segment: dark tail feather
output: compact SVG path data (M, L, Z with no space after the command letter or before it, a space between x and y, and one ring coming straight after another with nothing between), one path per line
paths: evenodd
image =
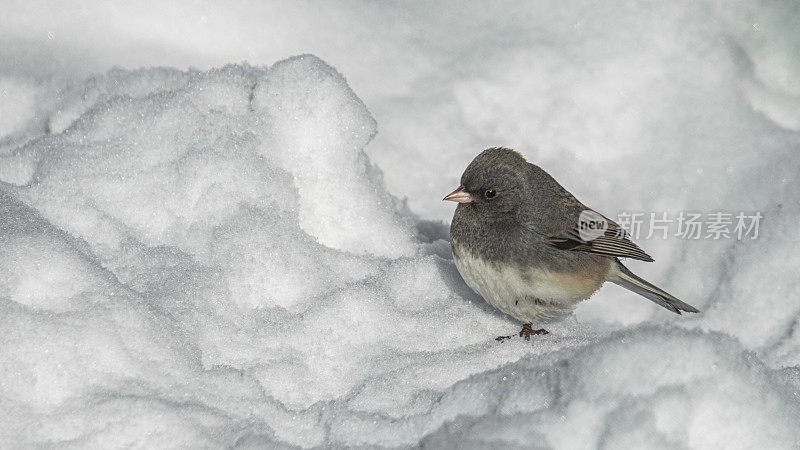
M616 259L616 270L612 269L610 274L608 280L642 296L671 311L679 314L683 311L697 313L699 310L668 293L634 274Z

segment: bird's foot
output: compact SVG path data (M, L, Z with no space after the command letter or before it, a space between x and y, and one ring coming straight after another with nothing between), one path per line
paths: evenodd
M523 337L526 341L530 341L531 335L545 335L550 333L544 329L538 329L534 330L531 323L527 323L523 325L522 330L518 333L519 337ZM514 335L510 335L506 336L499 336L494 339L499 342L503 342L514 337Z
M519 337L524 337L526 341L530 341L531 335L545 335L550 333L544 329L540 329L534 330L532 328L532 323L525 323L519 333Z

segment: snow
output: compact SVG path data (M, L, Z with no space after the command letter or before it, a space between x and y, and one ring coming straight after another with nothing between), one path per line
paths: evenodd
M266 447L415 446L478 448L796 448L800 437L800 293L796 279L798 231L800 24L794 3L507 3L502 9L476 4L327 4L91 3L68 13L46 3L10 5L0 20L0 272L0 447ZM550 335L497 343L493 337L514 333L519 325L491 308L464 284L454 266L447 239L452 206L440 202L478 151L495 144L514 147L549 171L583 201L611 217L622 211L762 212L758 240L654 238L639 241L657 262L631 268L703 311L677 317L616 286L605 287L567 319L547 325Z

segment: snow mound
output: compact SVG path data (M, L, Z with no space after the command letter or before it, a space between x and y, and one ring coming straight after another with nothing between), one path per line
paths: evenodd
M146 447L406 446L633 447L662 445L708 448L790 447L800 440L800 377L782 365L798 364L797 337L774 340L766 329L747 346L725 334L656 324L609 332L568 319L551 327L551 334L529 342L517 338L500 345L493 337L513 331L518 325L490 308L464 285L450 259L444 224L417 220L384 186L381 173L363 151L376 131L375 121L338 72L317 58L306 54L266 68L236 65L208 71L114 70L66 89L32 122L9 127L31 133L0 153L0 172L0 375L3 446ZM724 319L724 305L737 309L738 294L709 298L709 315L683 325L733 327L740 316ZM755 261L736 259L737 271L754 274L728 286L743 289L756 277ZM789 329L799 314L771 317Z

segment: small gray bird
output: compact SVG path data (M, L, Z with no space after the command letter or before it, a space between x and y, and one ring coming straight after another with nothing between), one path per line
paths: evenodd
M651 262L652 258L630 240L629 235L616 223L585 206L541 168L528 162L516 151L505 148L490 148L479 154L469 165L461 177L461 185L443 199L458 203L450 229L455 265L467 284L493 306L524 323L520 336L529 340L532 334L547 334L546 330L533 330L531 322L537 319L560 316L571 312L579 301L587 299L608 280L640 295L677 314L698 310L634 274L623 265L618 258L631 258ZM500 341L511 336L500 336Z

